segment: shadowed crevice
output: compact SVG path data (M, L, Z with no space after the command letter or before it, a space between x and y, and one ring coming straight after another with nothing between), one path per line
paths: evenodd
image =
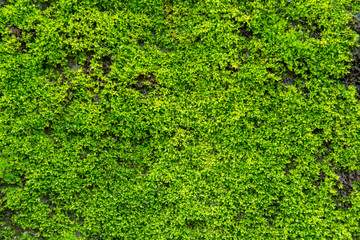
M358 42L356 46L351 49L352 57L352 65L351 65L349 73L347 75L340 79L340 82L344 84L346 88L351 85L355 86L355 87L357 91L356 99L357 97L360 101L360 19L354 16L351 23L349 24L352 29L358 33Z

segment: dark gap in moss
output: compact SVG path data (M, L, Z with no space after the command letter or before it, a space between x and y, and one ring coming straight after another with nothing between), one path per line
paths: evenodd
M204 16L205 19L211 19L214 17L211 17L211 16L208 12L203 10L204 9L200 9L195 13L201 16ZM220 15L220 19L223 19L222 15L221 17Z
M142 48L143 50L145 43L145 41L140 39L138 41L138 46Z
M47 219L52 219L55 214L55 212L56 204L52 202L50 197L49 195L45 195L45 196L40 197L40 202L42 202L48 206L48 207L51 211L48 216Z
M271 74L275 73L274 72L274 69L272 68L267 68L266 70Z
M59 36L64 36L65 39L69 39L70 37L68 33L64 31L66 29L59 29L57 33L58 33Z
M51 1L40 1L42 2L37 2L37 4L36 4L38 9L42 11L44 11L48 8L51 7L51 6L53 2Z
M164 13L164 19L168 18L174 11L173 8L173 0L169 0L165 1L165 3L163 7Z
M13 36L17 37L18 38L22 38L22 30L15 26L9 26L11 27L7 27L11 30Z
M100 61L101 61L102 65L102 70L105 76L109 75L108 74L111 70L111 66L113 63L113 59L112 61L111 55L107 55L107 56L102 57Z
M317 23L309 22L307 19L301 18L294 20L291 21L291 26L294 30L296 27L300 27L302 32L305 34L308 34L310 38L320 39L322 38L321 33L323 29Z
M45 127L44 129L44 133L50 137L52 132L52 131L51 127Z
M25 51L29 50L27 47L26 43L23 41L22 40L18 51L22 53L27 52Z
M316 22L315 25L314 23L310 29L310 36L313 38L321 40L322 37L321 34L322 31L320 27Z
M244 220L244 212L241 210L234 216L233 221L238 222L242 220L243 218Z
M67 82L68 79L66 75L64 74L59 75L61 76L61 80L60 84L63 85Z
M251 187L247 189L248 193L251 195L257 195L257 192L255 188Z
M67 66L70 70L75 71L79 69L80 67L80 66L77 62L75 57L69 56L67 56L66 61L67 59L66 68Z
M196 36L193 42L195 43L201 41L201 37L200 36Z
M355 15L354 15L352 19L353 22L352 22L351 26L353 29L354 30L359 34L360 34L360 13L359 13ZM357 39L360 41L360 38Z
M78 132L74 129L72 129L72 124L70 123L69 122L67 128L66 126L67 132L67 139L66 137L67 142L77 141L81 139L84 139L85 138L85 134L84 133L80 133Z
M53 121L49 120L48 119L47 126L44 128L45 134L50 135L52 131L52 129Z
M356 98L360 100L360 18L358 18L354 16L352 20L349 24L352 29L357 32L359 36L358 39L358 44L351 49L352 57L353 62L352 63L349 73L342 78L340 80L341 83L345 85L346 88L351 85L355 86L356 90L357 88L357 93Z
M18 51L22 53L27 52L25 51L29 50L29 49L26 44L23 34L23 30L15 26L9 26L11 27L7 27L11 30L11 35L15 36L18 40L20 43L20 45ZM33 30L27 33L32 33L32 40L37 31Z
M202 227L205 223L205 221L203 220L197 220L189 219L185 219L185 224L188 229L195 230L195 228Z
M317 179L312 182L312 185L315 186L316 190L319 190L319 187L322 182L324 182L327 176L323 171L321 168L319 174L317 177Z
M333 149L331 146L331 140L327 141L323 141L323 143L321 147L320 146L319 151L322 151L316 154L316 158L317 162L322 162L324 158L328 156ZM323 149L326 150L324 153L320 153L323 152ZM319 133L321 133L320 131Z
M321 170L320 169L319 180L320 182L324 182L326 178L326 174Z
M286 75L282 77L282 81L281 82L286 86L294 85L295 83L295 79L297 76L294 72L290 72L290 70Z
M286 162L284 170L287 176L288 175L289 175L291 170L294 170L296 167L295 158L297 157L293 156L289 159L291 160L287 163Z
M305 86L301 88L302 93L305 95L306 99L308 99L310 92L305 83L302 85Z
M73 102L76 91L74 89L70 88L66 91L67 93L67 94L65 98L66 106L68 106L72 103L70 102ZM71 85L71 81L69 84Z
M69 210L68 208L67 210L63 210L64 214L69 217L71 221L76 221L79 225L83 225L85 221L85 219L80 212L76 210L78 209Z
M100 13L101 12L109 12L109 8L108 8L107 4L106 4L102 2L98 3L96 5Z
M92 59L94 54L96 54L92 51L90 51L86 53L86 58L82 65L83 67L83 73L88 75L92 73L91 66L91 59Z
M348 201L345 199L349 199L354 188L355 183L360 181L360 170L354 171L347 171L344 169L338 169L334 171L339 177L339 179L338 184L334 186L334 189L337 190L337 195L333 197L334 200L336 204L336 209L340 209L346 210L352 207L352 203Z
M323 129L315 128L312 132L312 134L316 134L323 133Z
M151 29L151 33L153 38L155 39L156 37L156 30L155 29Z
M225 70L230 72L230 74L235 72L239 72L240 71L238 67L234 67L229 63L228 62L225 68Z
M244 48L240 51L238 55L239 59L242 63L246 63L246 62L248 59L250 55L250 52L248 48L246 47Z
M276 216L277 218L278 214L272 214L268 215L265 215L266 220L267 218L268 225L269 227L273 226L275 221L276 221Z
M10 4L11 3L7 0L0 0L0 9L5 6Z
M137 83L128 85L127 88L132 89L138 90L139 91L144 95L144 99L146 99L148 94L155 89L155 87L158 83L156 79L155 75L151 74L141 74L135 79Z
M55 145L57 145L60 143L54 138L53 133L53 127L52 129L53 122L51 121L49 121L49 126L44 127L44 129L43 130L45 135L52 140Z
M6 176L7 170L8 169L4 168L2 179L0 177L0 194L2 191L2 189L4 189L12 187L20 188L24 189L27 181L26 177L24 173L20 173L18 172L11 175L16 175L17 181L13 181L7 182L6 180Z
M77 230L75 232L75 236L78 237L84 237L84 234L81 232Z
M144 177L147 177L149 175L147 173L149 172L150 168L148 165L144 165L142 171L141 172Z
M49 66L48 62L47 55L43 61L42 60L41 67L44 71L45 70L49 69L50 64Z
M306 188L304 189L302 189L302 191L304 195L308 195L310 190Z
M83 151L80 156L80 159L85 159L88 155L89 154L92 152L89 147L85 147L84 146Z
M0 225L0 231L11 228L16 233L11 237L16 238L17 238L21 237L23 232L25 231L27 231L20 226L12 221L12 217L16 215L17 213L17 212L6 207L1 210L0 211L0 223L3 223L1 224Z
M18 212L6 206L6 194L1 191L3 188L14 187L19 187L19 185L13 184L1 183L0 186L0 204L1 202L0 209L0 232L6 229L10 229L14 231L15 231L15 235L12 236L15 237L20 237L25 233L33 233L33 235L37 234L40 232L38 230L34 229L27 228L23 228L21 225L17 224L12 221L12 217L18 214ZM26 180L24 175L22 175L21 174L23 189L26 183ZM41 237L40 237L37 239L45 239Z
M180 152L186 149L185 148L183 145L183 144L180 143L176 145L175 148L177 150Z
M53 68L51 68L51 70L55 75L60 76L63 71L63 66L59 63ZM44 61L42 67L45 71L46 67L46 63ZM54 82L56 81L55 79L51 79L50 82Z
M139 165L140 164L131 163L133 164L129 164L125 165L126 168L131 169L137 169Z
M254 34L252 30L245 26L244 26L240 28L239 29L239 33L246 38L247 41L249 41L253 39Z

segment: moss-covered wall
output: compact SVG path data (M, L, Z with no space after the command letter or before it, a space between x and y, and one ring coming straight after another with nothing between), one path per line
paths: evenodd
M360 180L360 108L357 90L360 85L358 66L351 59L360 59L358 42L359 22L353 15L360 12L360 0L293 0L285 1L177 0L1 0L0 8L0 239L360 239L360 233Z

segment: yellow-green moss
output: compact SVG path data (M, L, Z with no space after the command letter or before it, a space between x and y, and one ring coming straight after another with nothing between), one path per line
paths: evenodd
M349 71L352 48L358 36L349 26L353 14L360 12L360 0L248 1L214 0L199 1L169 0L7 0L0 3L0 173L0 238L5 239L358 239L360 235L359 217L360 199L359 195L360 161L360 107L354 86L344 87L339 80Z

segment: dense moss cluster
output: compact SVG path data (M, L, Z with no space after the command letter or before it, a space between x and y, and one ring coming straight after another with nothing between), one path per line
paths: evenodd
M265 1L203 0L1 0L0 8L0 238L5 239L360 239L360 233L360 157L360 108L357 89L360 85L359 64L353 56L360 53L358 42L359 22L354 15L360 12L360 0L271 0Z

